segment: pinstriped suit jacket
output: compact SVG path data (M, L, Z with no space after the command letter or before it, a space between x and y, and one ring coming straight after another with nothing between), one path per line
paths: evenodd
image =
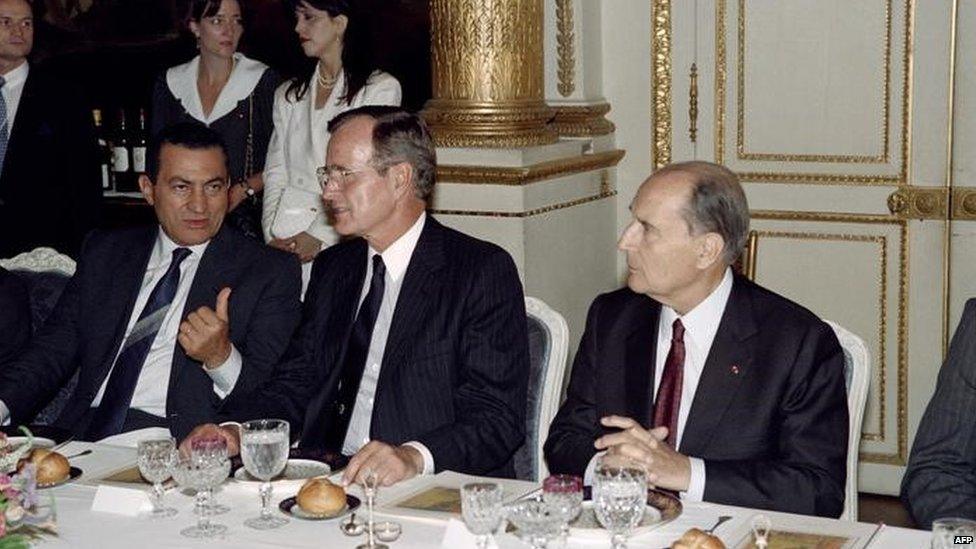
M901 488L901 497L919 526L930 529L932 520L943 517L976 518L976 299L969 299L966 304L960 323L953 337L947 358L940 371L935 393L928 405L919 426Z
M394 444L417 440L431 450L437 472L446 469L473 474L514 477L511 458L524 439L528 360L527 330L522 288L512 258L499 247L447 228L429 216L407 269L396 306L378 381L370 429L371 439ZM323 432L309 432L331 427L325 419L335 401L343 356L365 277L368 244L360 237L325 249L315 261L305 303L303 321L285 360L309 362L318 370L318 385L306 415L302 446L313 447L322 440Z

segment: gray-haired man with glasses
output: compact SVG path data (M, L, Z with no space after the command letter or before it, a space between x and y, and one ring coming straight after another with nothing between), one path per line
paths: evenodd
M286 363L312 366L318 373L318 384L306 413L301 436L301 446L339 452L353 456L343 476L345 482L359 481L371 470L384 485L446 469L480 475L513 476L512 456L524 440L524 414L528 370L527 332L522 287L512 258L502 249L443 226L425 212L434 183L436 152L429 132L420 117L392 107L365 107L343 113L331 122L326 165L318 169L324 200L336 232L348 239L321 252L315 261L304 307L304 320L285 356ZM196 433L203 436L214 433L215 426L202 426ZM235 444L235 434L227 428L223 432Z

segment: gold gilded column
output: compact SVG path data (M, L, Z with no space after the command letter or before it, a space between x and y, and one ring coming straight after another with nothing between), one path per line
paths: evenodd
M430 0L433 97L426 105L423 114L432 129L437 145L445 147L522 147L552 143L558 139L555 131L546 125L553 113L544 101L543 0Z

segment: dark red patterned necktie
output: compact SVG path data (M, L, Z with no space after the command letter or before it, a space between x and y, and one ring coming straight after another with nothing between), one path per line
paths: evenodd
M653 418L653 427L665 426L669 429L666 441L672 448L676 448L677 432L683 380L683 367L685 359L685 348L683 338L685 330L679 318L672 324L672 334L671 347L667 356L661 380L655 400Z

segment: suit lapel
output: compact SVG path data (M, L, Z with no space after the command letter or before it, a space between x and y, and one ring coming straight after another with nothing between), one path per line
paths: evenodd
M432 299L427 298L428 291L434 286L434 274L445 265L443 245L443 228L433 217L428 216L423 230L409 262L397 300L384 354L378 387L383 387L383 381L389 377L402 361L397 359L405 352L408 343L415 343L419 341L418 334L427 323L422 322L430 308Z
M636 420L645 426L650 426L654 399L653 391L657 346L657 326L661 308L659 303L641 298L638 306L632 308L632 315L638 317L628 321L623 319L621 324L634 328L625 339L625 375L626 415Z
M100 363L99 384L103 381L114 361L122 342L130 319L133 313L134 305L140 291L158 229L154 228L146 228L144 232L139 232L132 240L129 246L123 248L117 256L117 260L107 270L113 274L109 277L112 281L107 291L108 298L105 304L104 318L117 319L112 332L114 337Z
M743 379L749 376L752 368L754 342L750 341L757 332L756 324L752 309L751 292L747 281L736 275L733 287L701 375L683 433L680 451L687 455L699 455L706 449L714 430L718 426Z
M328 363L337 365L334 371L340 374L351 331L355 322L366 273L368 249L365 240L360 239L357 248L353 254L353 264L342 269L335 281L335 288L324 289L331 295L331 302L328 306L333 312L329 317L324 330L324 337L328 343L323 350L330 355L334 356L336 360L331 360L329 356L322 357Z

